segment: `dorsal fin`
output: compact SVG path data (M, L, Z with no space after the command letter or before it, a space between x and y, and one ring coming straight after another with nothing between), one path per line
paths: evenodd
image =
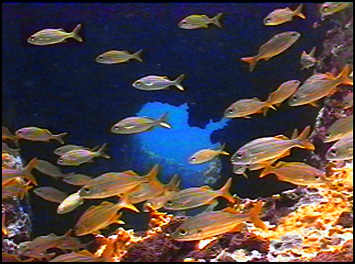
M126 170L128 171L124 171L121 173L129 174L130 175L137 176L139 175L132 170Z
M279 139L285 140L289 140L289 138L287 136L283 135L276 135L278 136L274 136L274 138Z

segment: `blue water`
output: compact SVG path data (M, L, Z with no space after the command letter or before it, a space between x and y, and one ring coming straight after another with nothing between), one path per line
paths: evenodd
M155 160L147 153L136 157L140 146L163 161L174 160L178 164L177 168L198 169L185 162L187 157L199 148L216 146L220 143L226 143L226 150L231 153L252 139L264 136L282 134L290 135L295 127L300 129L314 122L318 109L309 106L289 107L285 103L276 111L269 111L267 116L258 115L250 119L233 119L227 122L222 121L224 110L236 100L256 96L263 100L284 81L295 79L304 80L312 71L300 71L299 58L302 50L309 51L315 45L321 50L321 42L325 28L312 29L312 25L318 18L318 4L306 3L305 8L306 20L296 18L291 22L274 27L265 27L262 22L263 18L274 9L289 6L293 9L298 5L287 3L163 3L83 4L7 3L2 6L2 112L3 124L12 131L27 126L35 126L47 128L54 133L69 132L65 143L92 146L108 142L108 152L113 158L108 160L98 158L94 163L82 165L78 168L63 168L63 171L76 171L94 176L110 171L136 170L140 175L146 173ZM233 175L228 157L221 157L222 169L214 187L220 187L228 177L233 177L233 192L243 197L267 196L293 186L276 181L273 177L258 179L253 173L249 180ZM158 117L167 107L173 129L158 128L137 136L118 135L110 133L111 125L126 117L143 114ZM259 47L277 33L296 30L303 35L292 47L282 54L267 61L259 61L254 72L248 72L248 65L239 58L255 55ZM28 44L26 40L30 35L44 28L63 28L70 32L80 22L83 26L80 34L85 42L79 43L72 39L65 43L49 46L36 46ZM56 206L31 195L34 213L47 208L48 217L34 223L35 232L44 233L43 225L52 230L57 222L63 232L76 220L84 208L67 215L59 216L55 214ZM187 77L182 83L186 90L182 92L174 88L150 92L134 89L131 84L139 78L150 74L167 76L172 79L183 73ZM143 49L143 64L133 60L128 63L112 65L99 64L94 61L96 56L110 49L127 50L131 52ZM223 11L222 29L210 25L208 29L184 30L177 27L178 21L191 14L205 14L211 17ZM22 156L26 160L36 157L55 162L57 157L52 152L59 145L55 142L47 143L21 141ZM62 183L58 183L37 173L38 182L42 185L52 185L72 193L78 188ZM161 179L166 180L174 173L174 165L166 165L162 170ZM187 171L183 181L185 186L203 183L201 178L188 177ZM294 160L301 158L304 152L296 150L292 156Z

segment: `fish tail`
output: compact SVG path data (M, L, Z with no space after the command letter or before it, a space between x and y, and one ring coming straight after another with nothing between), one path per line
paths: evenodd
M295 140L299 141L300 148L301 147L312 151L316 148L315 147L309 140L308 137L312 128L309 126L306 127L305 127L303 131L293 140Z
M168 112L165 113L159 117L158 121L157 119L157 124L162 127L167 128L171 129L170 128L172 127L167 121Z
M223 14L224 13L218 13L216 16L211 19L211 22L220 28L222 28L222 26L219 20L220 20L220 19Z
M179 186L181 182L180 178L178 174L174 174L172 178L171 178L169 182L166 186L167 187L170 189L174 190L178 190L179 188Z
M143 62L142 58L140 57L143 50L144 49L141 49L139 50L133 54L132 53L132 58L133 58L139 61L139 62Z
M348 65L345 65L343 69L336 78L336 79L341 80L341 83L345 85L351 85L352 87L353 83L353 80L349 78L349 76L352 70L351 69L350 65L346 64Z
M231 154L223 150L224 149L226 144L224 144L226 143L222 144L219 150L219 154L225 155L229 155Z
M52 135L52 138L58 141L59 143L64 144L64 142L62 138L63 137L67 135L69 133L65 132L63 133L61 133L57 135Z
M241 58L241 60L249 64L249 70L251 73L254 69L256 65L257 61L258 61L256 56L252 56L254 57L245 57Z
M305 15L301 13L303 6L303 4L300 4L296 9L294 12L294 15L298 16L303 19L306 19L306 16Z
M263 221L261 220L259 215L260 215L262 208L263 205L261 200L254 205L254 207L250 210L249 215L250 219L254 224L257 227L264 229L264 230L267 229L267 228Z
M126 208L138 213L140 212L139 209L138 209L127 199L127 195L126 194L122 196L121 197L121 198L118 204L117 205L120 209L122 208Z
M182 85L181 84L181 83L183 80L185 76L186 75L182 74L180 75L174 80L174 84L179 90L184 91L184 89Z
M28 163L24 169L24 173L25 177L27 177L34 185L38 185L38 184L35 178L31 173L32 169L34 169L38 163L38 159L37 158L33 158L32 160L28 162Z
M78 34L82 26L83 25L79 24L73 29L72 33L72 37L78 41L78 42L82 42L83 40Z
M313 47L309 54L309 56L315 57L313 56L315 56L316 48L317 47Z
M157 181L157 176L159 172L159 164L155 164L154 166L146 176L145 174L145 178L150 182L155 181Z
M263 108L262 113L263 111L263 116L266 116L266 112L267 113L270 107L272 109L276 111L278 110L273 106L272 101L269 100L269 97L267 101L265 101L265 106Z
M107 159L110 159L111 157L105 153L104 152L105 147L106 149L107 143L104 143L96 153L97 153L97 155Z
M232 182L232 177L230 177L227 181L223 187L220 188L218 192L219 192L221 196L228 200L229 202L234 203L236 202L234 198L230 193L229 190L231 186Z

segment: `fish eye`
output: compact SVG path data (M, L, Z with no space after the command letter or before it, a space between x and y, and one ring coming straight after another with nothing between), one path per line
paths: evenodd
M236 155L239 159L240 158L243 156L243 153L241 152L237 152Z
M99 58L98 59L102 60L103 59L105 58L101 55L97 57Z
M58 161L60 163L64 162L63 161L63 159L59 158Z
M86 193L89 193L90 192L90 188L86 187L84 189L83 187L83 191Z
M336 149L334 149L336 148L332 149L329 151L333 154L336 154Z
M292 36L296 37L296 36L300 35L296 32L295 32L291 34L293 35Z
M229 113L233 113L233 109L227 109L228 114Z
M326 133L326 137L330 137L331 136L330 133Z
M268 22L272 21L271 20L271 18L267 18L263 21Z
M329 9L326 5L324 8L323 6L323 11L327 12Z
M180 235L186 235L187 233L188 232L184 229L180 229L179 232Z
M191 157L190 159L191 161L195 161L196 159L196 157Z
M168 205L173 205L173 201L169 200L165 203Z
M135 84L136 85L140 86L141 84L142 86L142 82L140 81L136 81Z

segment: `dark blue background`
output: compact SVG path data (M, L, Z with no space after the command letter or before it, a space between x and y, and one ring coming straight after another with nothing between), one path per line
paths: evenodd
M226 107L238 99L256 96L263 100L284 81L295 79L304 80L312 71L300 71L299 58L302 50L310 51L313 46L317 46L320 52L324 28L313 29L312 24L319 19L318 4L306 3L304 9L306 20L295 17L292 22L273 27L263 26L263 18L275 8L290 7L294 10L298 4L282 3L242 3L175 3L69 4L45 4L9 3L2 6L3 21L2 50L3 124L13 131L25 126L35 126L47 128L54 133L69 132L65 142L81 145L93 146L107 142L110 146L107 152L113 156L112 160L98 159L94 163L81 166L80 171L95 176L108 171L119 171L127 168L127 164L120 163L119 154L127 151L128 137L118 138L108 131L114 122L136 113L144 103L156 101L177 105L187 102L189 106L189 125L203 127L211 120L220 120ZM284 103L277 112L270 110L267 116L258 115L250 119L234 119L222 130L215 132L212 136L212 142L226 142L228 151L234 153L240 146L257 137L281 134L290 135L295 127L300 129L314 122L318 109L309 106L289 107ZM81 209L65 215L55 215L56 206L31 194L34 213L43 216L34 222L34 232L40 234L51 232L61 233L74 224L81 213ZM259 61L254 72L249 72L247 63L239 61L241 57L256 55L259 47L274 35L285 31L298 31L303 35L290 49L268 61ZM252 176L248 181L235 175L233 191L244 198L271 195L294 185L279 183L272 175L259 180ZM36 46L28 44L25 40L32 34L44 28L64 28L68 33L79 23L83 25L81 32L84 42L80 43L72 39L65 43L47 46ZM156 92L144 92L133 88L130 83L148 74L165 75L173 78L185 72L184 93L173 89ZM113 66L95 63L95 56L111 49L135 51L143 49L143 64L136 61ZM222 29L210 24L208 29L184 30L177 27L178 21L191 14L205 14L211 17L223 11ZM35 156L55 163L57 157L53 153L53 149L59 145L55 142L48 143L21 141L22 155L26 161ZM41 185L54 185L71 194L78 188L46 178L44 175L36 174ZM223 171L223 181L232 174L231 165L226 160ZM303 150L293 150L292 160L303 156ZM141 218L134 216L128 226L142 223ZM63 171L76 171L66 167Z

